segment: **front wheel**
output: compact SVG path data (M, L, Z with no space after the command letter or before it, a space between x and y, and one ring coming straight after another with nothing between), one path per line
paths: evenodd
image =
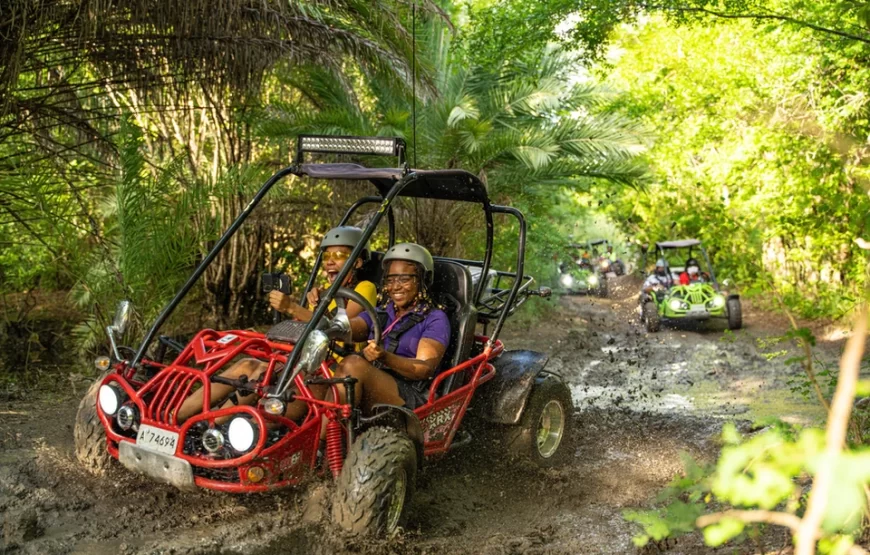
M519 424L508 429L506 444L512 456L546 468L563 464L570 458L571 450L573 403L570 391L563 381L553 376L549 376L543 381L535 385L531 392Z
M405 434L393 428L375 427L363 433L353 445L338 478L333 507L333 518L338 525L351 534L363 536L389 536L395 533L405 522L415 486L417 463L417 454L412 440Z
M727 302L728 328L732 330L740 329L742 326L742 307L739 299L735 298L730 298Z
M105 431L97 413L97 397L102 381L102 376L92 384L80 403L76 416L74 428L74 441L76 458L89 471L96 474L103 474L111 464L112 458L107 449L107 440Z
M646 329L649 333L654 333L658 331L660 327L660 318L657 307L654 302L650 300L645 302L643 305L643 319L645 323Z
M608 288L607 281L603 276L599 284L597 291L597 296L601 298L606 298L608 294Z

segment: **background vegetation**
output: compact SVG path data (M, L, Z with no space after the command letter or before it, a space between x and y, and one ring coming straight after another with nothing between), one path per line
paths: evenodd
M720 276L732 278L746 294L775 290L784 305L809 317L842 317L854 311L868 285L866 238L870 222L868 172L870 113L870 3L860 0L664 0L653 4L631 0L454 1L330 0L169 2L54 0L7 0L0 9L0 346L0 373L6 387L36 379L29 370L34 364L43 371L103 348L103 330L118 299L133 299L139 329L153 318L267 177L290 162L299 132L402 136L411 144L409 159L419 168L465 168L482 178L495 201L521 208L531 223L527 270L548 282L566 242L604 233L617 240L625 256L647 242L693 236L706 241ZM746 522L783 524L803 534L804 477L837 466L842 471L830 490L848 500L824 515L824 549L849 551L866 507L867 460L860 429L850 434L832 418L827 435L781 427L745 441L729 430L722 459L709 470L690 464L661 511L629 515L644 526L643 543L705 526L710 543L721 543L747 531ZM366 185L288 179L271 195L213 264L169 327L181 335L202 326L246 326L264 316L257 276L264 270L289 270L297 286L306 278L320 235L335 223ZM483 236L475 208L422 201L400 205L401 238L421 241L439 255L481 256ZM516 229L500 220L496 264L510 270ZM812 380L811 335L796 329L792 337L806 347L807 380ZM730 506L760 509L750 513L704 513ZM847 361L850 374L854 386L858 363ZM855 390L842 392L848 406Z

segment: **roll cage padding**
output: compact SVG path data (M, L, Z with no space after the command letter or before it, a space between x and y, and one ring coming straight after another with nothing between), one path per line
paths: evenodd
M479 388L481 416L487 421L500 424L517 424L525 408L528 397L537 378L543 371L549 359L547 355L534 351L519 350L503 352L493 363L496 371L494 378Z

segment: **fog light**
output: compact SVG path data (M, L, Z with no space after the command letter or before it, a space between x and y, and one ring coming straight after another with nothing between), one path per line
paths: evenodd
M247 474L247 478L250 482L257 483L263 480L265 476L265 470L261 467L257 466L253 466L248 469Z
M122 430L126 431L137 426L138 418L138 411L135 405L129 404L125 404L118 410L117 423Z
M680 309L682 305L682 302L678 299L671 299L669 303L669 307L673 310L675 311Z
M203 448L210 453L215 453L221 450L226 442L223 434L219 429L211 428L203 432L202 439Z
M725 300L724 296L720 295L715 295L717 296L714 296L711 302L712 307L716 308L720 308L724 306L725 306Z
M281 399L269 397L262 400L260 404L262 408L266 413L279 416L284 414L286 407L285 403Z
M102 356L96 358L94 362L95 368L100 371L105 371L109 369L111 362L109 357Z

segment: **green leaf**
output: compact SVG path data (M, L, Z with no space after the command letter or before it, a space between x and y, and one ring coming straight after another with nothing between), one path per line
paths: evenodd
M719 546L732 539L744 531L745 525L743 521L733 518L724 518L718 522L705 528L703 531L705 542L708 546L714 547Z

